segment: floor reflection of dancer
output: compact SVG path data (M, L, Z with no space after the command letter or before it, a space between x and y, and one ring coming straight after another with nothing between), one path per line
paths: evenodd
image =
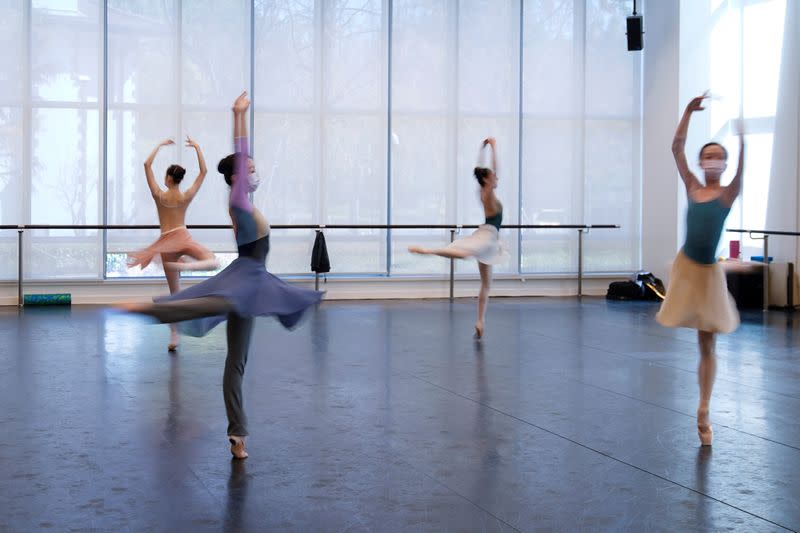
M483 337L486 311L492 275L492 265L504 260L504 254L499 239L499 232L502 221L502 205L496 197L495 190L498 186L496 145L494 137L483 141L481 150L488 146L491 150L491 167L476 166L474 170L474 175L480 186L480 198L485 216L485 223L469 236L457 240L442 248L432 249L415 246L408 247L412 253L437 255L441 257L463 259L472 257L477 258L481 281L478 303L478 316L475 326L475 338L479 339Z
M161 147L174 144L173 140L162 141L151 153L144 164L148 184L157 208L161 232L160 238L144 250L129 254L129 267L139 266L143 268L147 267L154 258L161 260L171 295L180 291L180 270L215 270L219 265L214 255L210 250L193 240L185 225L185 216L187 208L201 187L207 171L203 155L199 145L187 135L186 146L194 148L199 163L199 173L193 184L184 191L180 191L180 185L186 172L184 168L174 164L169 166L166 172L164 182L168 189L164 190L156 183L152 169L152 163ZM173 325L171 329L171 337L168 350L175 351L179 343L177 328ZM186 261L187 256L195 261Z
M265 263L269 248L269 226L266 219L249 201L247 192L253 192L258 183L254 165L248 154L246 115L250 102L244 92L234 102L234 140L236 152L219 161L218 169L231 187L229 204L239 255L229 266L215 276L173 295L157 298L153 304L124 304L119 306L128 311L149 315L163 322L181 322L181 332L201 337L222 321L227 320L227 355L223 380L223 392L228 420L228 436L233 456L238 459L246 458L245 438L248 434L242 391L242 383L255 316L276 316L284 327L291 328L295 326L308 308L320 302L323 293L289 285L267 271Z
M709 413L710 402L716 371L715 334L732 332L739 325L739 316L733 299L728 292L725 274L715 255L725 220L741 189L744 157L744 144L743 133L739 131L739 153L737 171L729 185L722 187L719 180L727 165L727 150L716 142L709 142L700 149L699 163L704 172L705 184L701 183L689 168L684 150L691 113L702 110L703 100L708 97L707 93L690 101L677 129L672 148L679 172L687 190L688 202L685 244L673 263L666 297L656 318L664 326L697 329L700 354L698 373L700 399L697 414L698 434L702 445L712 445L713 434Z

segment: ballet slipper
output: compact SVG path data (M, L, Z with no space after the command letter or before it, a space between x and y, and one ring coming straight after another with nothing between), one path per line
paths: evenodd
M713 427L710 423L709 418L709 412L708 408L699 408L697 412L697 429L699 438L702 446L711 446L713 439Z
M230 450L235 459L244 459L248 457L245 447L245 437L241 437L232 435L229 435L228 438L231 445Z
M474 325L475 330L474 337L475 340L481 340L483 336L484 330L484 326L482 322L479 322Z

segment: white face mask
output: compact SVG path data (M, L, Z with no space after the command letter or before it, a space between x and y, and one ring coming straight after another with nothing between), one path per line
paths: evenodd
M723 172L727 168L727 164L724 160L716 159L706 159L700 161L700 166L703 170L714 173L719 173Z
M257 189L261 182L261 178L257 174L253 172L248 175L248 193L254 193Z

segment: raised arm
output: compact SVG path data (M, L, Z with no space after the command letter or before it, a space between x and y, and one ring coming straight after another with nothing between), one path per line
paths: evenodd
M744 137L744 129L740 119L737 123L738 134L739 138L739 151L737 171L734 177L730 183L725 189L726 204L731 206L741 192L744 167L745 150Z
M672 151L678 170L686 188L688 194L695 189L702 186L699 181L689 168L685 152L685 146L690 119L693 112L703 110L702 104L704 99L709 96L705 92L703 95L693 98L687 106L682 117L675 134L672 145Z
M196 141L187 136L186 142L186 146L194 148L197 156L199 168L199 173L193 184L186 190L186 194L190 200L195 196L202 184L207 173L207 169L203 154L199 145Z
M153 150L144 163L144 168L148 185L153 196L158 195L161 191L161 189L156 182L154 176L152 169L152 164L158 152L161 147L174 144L174 142L170 139L166 139L157 145Z
M247 212L253 212L253 207L247 195L249 171L248 159L249 155L246 122L246 113L250 103L245 91L236 100L233 107L234 125L235 169L236 180L232 184L230 196L230 206L242 209Z
M494 173L497 174L497 168L496 145L496 141L494 137L490 137L485 139L483 143L484 146L489 145L491 150L491 168Z

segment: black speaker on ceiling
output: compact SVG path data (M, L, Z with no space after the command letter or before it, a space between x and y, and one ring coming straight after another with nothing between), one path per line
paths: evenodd
M643 49L643 17L640 15L627 16L627 43L628 51L637 51Z

